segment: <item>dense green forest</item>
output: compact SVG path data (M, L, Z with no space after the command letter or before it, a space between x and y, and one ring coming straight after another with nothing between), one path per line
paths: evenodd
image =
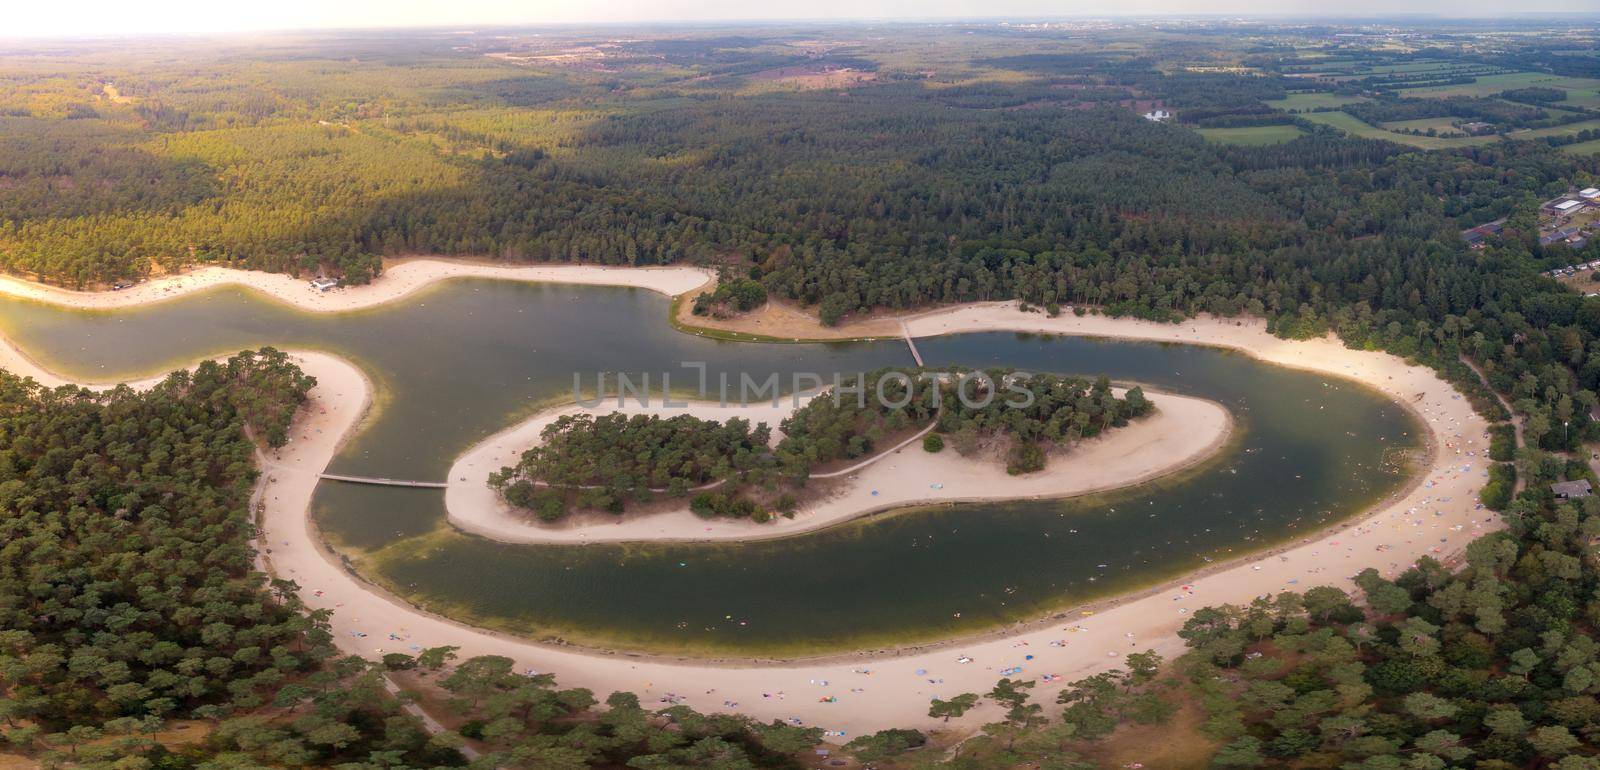
M1190 674L1204 691L1210 715L1206 730L1229 741L1214 763L1226 767L1333 766L1358 769L1471 767L1497 770L1538 766L1574 770L1600 767L1594 748L1600 722L1600 650L1593 637L1600 618L1600 572L1593 543L1600 534L1600 504L1592 497L1577 505L1551 502L1547 492L1526 495L1505 515L1510 530L1476 539L1468 548L1466 568L1453 573L1427 556L1392 582L1369 569L1355 578L1365 600L1360 606L1338 588L1322 587L1262 600L1249 607L1209 608L1192 616L1182 634L1193 648Z
M905 25L866 44L855 26L713 34L684 30L621 40L582 31L466 37L425 32L281 37L268 52L203 41L45 45L0 55L0 268L82 288L205 262L371 279L385 257L424 252L523 261L714 265L728 278L701 310L736 314L771 298L805 305L833 324L866 310L1005 298L1166 321L1198 313L1263 316L1285 338L1337 333L1349 346L1390 351L1436 368L1495 420L1517 414L1527 445L1499 426L1485 499L1510 526L1473 544L1460 573L1426 560L1393 581L1364 573L1358 598L1328 587L1195 613L1183 634L1194 650L1170 669L1134 655L1125 669L1072 683L1058 704L1033 703L1025 681L931 703L930 715L956 717L986 699L1006 713L952 753L914 751L924 736L895 730L853 741L858 756L903 767L1097 767L1095 743L1131 725L1164 725L1185 698L1200 703L1214 767L1408 768L1600 768L1598 507L1551 499L1549 481L1588 476L1585 442L1600 438L1600 303L1539 274L1547 268L1600 258L1600 244L1540 246L1534 211L1541 200L1600 182L1600 155L1571 151L1600 106L1593 30L1447 25L1342 40L1339 26L1203 24L1175 34L1116 24L1099 31ZM279 443L310 382L270 350L176 375L146 394L55 389L0 376L0 747L86 767L348 766L353 767L793 767L818 737L813 731L608 698L511 673L502 659L449 660L448 650L372 663L335 657L324 616L297 606L293 589L250 572L251 439ZM823 404L793 423L769 458L758 427L698 426L683 447L647 421L636 430L640 446L681 456L630 456L605 469L561 467L565 485L602 485L619 502L658 482L712 480L745 461L773 485L860 456L938 415L937 444L969 449L1003 433L1014 469L1043 462L1045 446L1119 424L1147 408L1136 390L1111 405L1103 383L1035 380L1043 412L936 409L927 393L897 412ZM1375 122L1461 118L1497 123L1498 139L1428 151L1303 119L1333 108ZM455 732L430 737L382 686L385 672L423 676L450 695ZM1190 129L1291 124L1300 137L1263 147L1210 142ZM174 717L206 723L205 741L169 751L149 736ZM714 516L754 514L735 489L695 500ZM1503 218L1504 232L1471 249L1459 231ZM1505 129L1564 127L1571 133L1521 135ZM467 738L487 751L471 763L459 749ZM1176 122L1141 118L1155 107L1176 111Z
M542 430L539 443L523 452L517 464L493 473L488 481L513 505L533 511L541 520L554 521L575 508L621 513L629 500L646 500L656 493L682 497L695 487L740 476L770 465L770 428L764 424L752 427L746 419L732 418L725 423L682 414L668 417L615 413L603 415L579 414L563 415Z
M247 428L281 445L290 417L313 383L277 352L267 349L172 375L145 394L122 388L102 394L71 387L53 389L0 373L0 593L1 683L7 720L27 719L47 730L85 720L133 719L218 712L224 703L247 708L260 703L260 692L309 665L308 651L293 642L307 629L305 616L272 596L251 567L249 493L256 474Z

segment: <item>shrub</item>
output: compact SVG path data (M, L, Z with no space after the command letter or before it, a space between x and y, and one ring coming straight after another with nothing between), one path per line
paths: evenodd
M1498 423L1490 427L1491 436L1489 450L1490 459L1499 462L1509 462L1514 459L1515 443L1515 427L1509 423Z
M937 453L943 450L944 446L944 441L942 437L936 433L930 433L924 437L922 444L923 449L929 453Z
M1508 463L1492 465L1489 469L1489 480L1480 492L1480 500L1486 508L1497 511L1504 510L1510 503L1515 486L1516 474L1514 466Z
M1007 472L1012 475L1022 475L1043 469L1045 465L1045 454L1043 450L1037 443L1029 441L1015 441L1009 451L1007 458Z
M410 656L403 653L387 653L382 658L382 663L385 669L391 671L400 671L413 669L417 667L417 661Z

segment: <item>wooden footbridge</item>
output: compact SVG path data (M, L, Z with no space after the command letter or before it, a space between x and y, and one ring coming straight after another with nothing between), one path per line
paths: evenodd
M903 319L900 324L905 342L906 342L916 364L919 368L924 366L923 360L905 321Z
M349 483L373 485L421 488L445 488L448 483L397 479L378 477L367 477L325 473L320 476L324 479Z
M327 480L358 484L420 488L447 488L447 482L435 482L324 473L320 477ZM884 456L900 449L923 437L938 423L935 421L890 451L875 455L867 460L838 471L814 475L818 478L839 476L854 472ZM902 320L900 324L903 337L918 367L924 366L923 360L906 323ZM693 488L689 491L699 491L714 488L722 484L727 480L723 479ZM664 489L651 491L664 492Z

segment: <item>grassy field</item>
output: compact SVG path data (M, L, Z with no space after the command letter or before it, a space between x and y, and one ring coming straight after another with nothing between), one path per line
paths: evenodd
M1381 74L1404 73L1433 72L1454 69L1461 65L1453 62L1437 61L1427 61L1425 62L1413 62L1401 64L1379 65L1367 67L1364 71Z
M1350 104L1368 101L1367 97L1355 96L1345 96L1323 92L1301 93L1290 94L1286 99L1266 101L1268 105L1281 110L1291 111L1341 107Z
M1552 127L1520 132L1513 132L1509 135L1515 139L1543 138L1548 137L1570 136L1586 130L1600 129L1600 119L1589 120Z
M1448 138L1420 136L1401 134L1370 125L1344 112L1321 112L1302 115L1305 119L1340 129L1354 135L1368 138L1386 140L1423 149L1446 149L1486 145L1499 141L1499 136L1452 137ZM1600 129L1600 118L1555 127L1513 132L1509 135L1511 139L1526 140L1560 136L1569 136L1585 130ZM1389 125L1415 125L1424 121L1406 121Z
M1440 98L1452 96L1490 96L1509 89L1533 86L1563 88L1569 91L1568 104L1581 107L1600 106L1600 80L1559 76L1532 72L1518 72L1477 77L1473 83L1405 89L1401 91L1402 96L1418 98Z
M1567 145L1561 148L1562 152L1578 155L1596 154L1600 152L1600 139L1596 139L1575 144Z
M1391 131L1404 131L1413 130L1425 132L1431 129L1440 135L1455 134L1466 134L1451 123L1461 118L1451 117L1436 117L1402 121L1396 121L1382 124L1383 129Z
M1497 137L1491 136L1451 138L1416 136L1400 134L1370 125L1344 112L1320 112L1303 115L1308 120L1337 128L1353 135L1374 139L1386 140L1423 149L1446 149L1481 145L1498 141Z
M1300 128L1292 125L1271 125L1263 126L1224 128L1202 128L1196 130L1210 142L1252 146L1280 144L1297 138L1303 134Z
M1596 109L1600 109L1600 84L1567 87L1568 97L1565 101L1557 103L1558 105ZM1595 81L1581 80L1582 83L1595 83Z

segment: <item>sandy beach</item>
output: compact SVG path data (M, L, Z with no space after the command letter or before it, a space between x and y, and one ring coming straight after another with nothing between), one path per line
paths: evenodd
M1128 598L1094 614L1072 612L1067 619L1031 624L1021 633L939 645L895 655L869 653L819 662L765 665L655 659L549 647L461 625L391 600L343 568L314 533L307 511L320 474L344 439L359 426L372 392L355 366L323 353L295 353L297 361L320 381L283 451L276 452L262 486L264 559L276 575L298 582L308 606L332 609L336 638L345 651L369 656L456 644L463 655L498 654L514 658L522 669L556 673L563 685L591 687L600 697L616 689L637 692L646 707L671 699L705 711L740 711L762 720L793 720L825 728L836 741L885 727L940 727L925 715L930 699L988 690L1005 669L1020 668L1013 676L1043 681L1033 691L1035 702L1052 703L1063 683L1120 664L1123 654L1151 648L1171 658L1184 651L1175 633L1192 610L1208 605L1247 602L1259 595L1329 584L1351 589L1350 576L1368 566L1392 577L1423 554L1451 561L1472 538L1499 527L1498 516L1475 505L1486 471L1486 424L1457 392L1430 371L1383 353L1349 350L1333 339L1289 343L1266 334L1262 322L1204 318L1176 325L1066 315L1055 319L1017 311L1012 303L994 303L923 315L907 321L914 336L988 330L1014 330L1198 343L1234 348L1271 362L1367 383L1415 411L1430 432L1430 450L1413 486L1386 503L1327 532ZM950 727L975 727L995 716L988 704ZM44 375L25 357L10 356L3 365L21 374Z
M401 299L440 281L474 277L533 282L638 287L674 297L699 287L715 277L710 270L685 266L638 268L585 265L502 265L455 260L415 258L388 262L382 275L370 284L318 291L307 280L283 274L210 266L200 267L184 273L152 279L119 291L91 292L75 291L0 275L0 293L78 308L107 309L131 307L172 299L222 286L236 286L252 290L302 310L317 312L342 312L368 308Z
M669 408L656 401L647 407L630 400L620 409L613 399L591 408L572 405L545 411L468 449L449 469L445 499L450 523L461 530L508 543L589 543L631 541L745 541L785 537L820 529L889 509L921 504L1067 497L1131 486L1187 468L1209 457L1225 444L1232 428L1232 418L1221 405L1202 399L1149 391L1158 412L1054 455L1044 472L1012 477L995 457L964 458L951 449L934 455L921 450L920 441L905 440L904 446L875 455L836 474L839 484L822 498L804 502L793 519L778 517L762 525L749 520L703 519L688 511L686 502L666 510L617 517L606 514L587 514L565 523L543 524L508 505L487 483L488 474L515 462L524 450L536 444L542 430L562 416L576 413L681 414L723 421L737 416L773 427L774 441L781 437L777 425L794 410L787 398L776 407L767 402L742 406L700 401Z

